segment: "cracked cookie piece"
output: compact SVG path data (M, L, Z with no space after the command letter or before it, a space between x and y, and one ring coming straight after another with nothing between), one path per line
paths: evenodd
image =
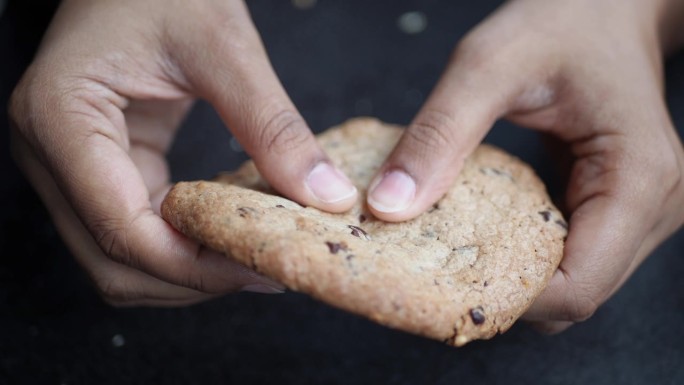
M170 191L162 205L162 216L184 234L284 284L293 290L303 292L339 308L367 317L381 324L461 346L474 339L486 339L505 331L520 317L546 285L562 257L567 225L559 211L553 206L542 183L530 168L519 160L491 146L482 145L466 160L463 170L443 198L424 214L410 221L399 223L388 223L375 219L364 206L366 189L374 173L399 139L402 128L367 118L357 118L319 135L318 140L331 158L350 178L359 190L360 199L348 213L332 214L302 206L276 194L260 176L251 161L234 173L222 175L213 181L180 182Z

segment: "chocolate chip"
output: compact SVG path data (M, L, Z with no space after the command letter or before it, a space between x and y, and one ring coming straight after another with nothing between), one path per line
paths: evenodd
M366 240L370 240L370 237L365 230L357 226L352 225L348 225L348 226L351 230L351 234L354 236L365 239Z
M475 325L480 325L484 323L485 321L485 316L482 307L478 307L471 309L469 313L472 320Z
M366 221L367 219L365 215L364 214L360 214L358 220L359 218L359 222L362 223Z
M554 222L561 227L566 230L568 229L568 224L564 221L559 219Z
M331 254L336 254L341 250L347 250L347 246L345 242L338 243L326 241L325 243L328 247Z
M238 212L239 216L243 218L252 217L256 215L257 211L254 209L250 207L239 207L236 211Z
M361 229L357 227L352 225L348 225L348 227L352 229L351 233L353 236L360 237L361 231Z
M431 208L428 212L429 213L431 213L435 211L440 209L439 203L434 203Z
M277 206L276 204L276 208L286 208L282 205L278 204Z
M541 215L545 222L547 222L549 221L551 217L551 213L548 211L539 211L541 212L537 212Z
M484 281L483 286L486 287L489 285L488 281Z
M501 176L506 174L504 172L500 170L495 168L488 167L486 168L481 168L480 170L483 174L490 175L492 174Z
M513 181L513 177L512 176L509 172L495 168L491 167L482 167L484 168L480 168L480 172L485 175L491 176L495 176L504 177L512 181Z

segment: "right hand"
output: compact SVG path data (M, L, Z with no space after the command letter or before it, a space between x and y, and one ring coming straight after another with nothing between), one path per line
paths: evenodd
M460 170L464 161L499 117L554 136L563 144L571 162L564 204L569 214L569 231L559 268L524 317L545 332L558 332L591 316L599 306L614 294L654 249L684 223L684 149L670 118L664 98L661 45L672 45L663 40L661 15L672 11L666 1L584 0L580 1L516 0L509 1L472 31L458 46L440 81L377 175L368 199L369 207L378 218L393 221L411 219L427 209L444 194Z
M295 201L335 213L348 209L356 199L356 190L326 157L275 75L243 0L136 1L130 0L65 0L59 9L34 60L12 96L10 111L12 122L12 149L16 160L48 208L62 238L108 302L119 305L183 305L237 290L280 292L284 287L179 234L159 216L159 205L171 185L165 156L176 130L196 96L206 99L213 105L272 186Z

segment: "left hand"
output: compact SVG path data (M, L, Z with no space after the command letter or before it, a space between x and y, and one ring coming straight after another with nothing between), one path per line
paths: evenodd
M574 158L567 189L566 204L570 214L570 227L562 262L546 289L524 316L545 331L555 332L586 319L619 288L651 251L684 222L684 151L670 120L664 100L660 23L667 10L665 1L586 0L567 2L540 0L515 0L508 3L471 32L458 46L441 80L371 184L368 203L374 214L383 220L402 221L419 215L443 195L461 169L465 158L472 152L498 118L504 117L515 123L554 135L567 145Z

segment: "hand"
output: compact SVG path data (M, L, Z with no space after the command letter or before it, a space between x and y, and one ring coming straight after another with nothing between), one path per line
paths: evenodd
M663 1L586 0L567 2L540 0L516 0L508 3L471 32L458 46L442 78L372 183L367 201L375 215L385 220L401 221L418 215L440 198L459 172L464 161L498 118L504 117L514 122L555 136L565 143L574 158L567 187L566 207L571 214L569 232L562 262L546 289L524 316L543 330L555 332L586 319L615 292L652 250L684 222L684 152L668 115L663 95L662 56L658 24L666 9Z
M266 178L278 190L301 203L331 211L347 210L356 198L356 190L327 159L275 76L244 3L238 0L206 1L64 0L35 59L12 96L13 154L44 202L67 245L109 302L121 305L183 305L237 290L279 292L283 287L180 235L158 215L161 202L170 185L165 155L180 122L197 96L211 102Z

